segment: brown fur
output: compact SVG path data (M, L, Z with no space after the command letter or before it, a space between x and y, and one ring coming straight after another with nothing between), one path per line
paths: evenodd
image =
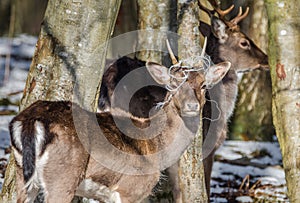
M70 202L75 194L103 201L111 200L119 194L122 202L139 202L150 194L152 189L159 180L160 172L166 163L175 163L184 151L192 141L195 134L185 125L181 114L187 111L190 115L199 116L204 97L204 91L195 90L190 87L200 87L206 78L199 72L190 75L187 81L178 90L164 106L162 111L149 118L139 118L119 109L112 109L111 113L102 113L96 114L89 112L70 102L62 101L58 102L44 101L37 101L14 118L10 124L10 131L12 140L13 150L16 156L17 170L17 190L18 202L28 201L33 202L38 192L42 190L46 203ZM153 77L166 84L170 81L166 68L157 64L149 63L147 67ZM161 130L153 137L142 131L138 131L137 137L128 137L136 133L127 125L128 118L139 129L145 129L150 125L165 124ZM230 68L230 63L225 63L219 66L223 70L217 75L207 74L217 83ZM120 159L115 151L125 153L126 158ZM118 120L125 125L120 128L116 125ZM112 164L107 169L105 160ZM161 80L161 76L166 80Z

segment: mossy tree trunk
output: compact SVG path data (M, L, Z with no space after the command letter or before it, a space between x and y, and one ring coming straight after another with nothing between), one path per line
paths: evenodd
M272 121L271 106L272 100L270 72L264 71L253 71L255 72L245 73L239 85L239 94L234 115L230 127L230 134L232 139L257 140L271 140L274 134L274 129ZM242 28L247 34L263 51L267 52L268 42L268 21L264 1L262 0L255 0L246 5L251 7L249 15L242 23Z
M91 0L93 1L81 0L72 1L64 0L50 0L47 7L43 23L28 76L24 93L21 103L20 110L24 109L37 100L49 100L53 101L60 100L70 100L80 104L80 105L89 110L96 110L99 85L100 83L106 56L106 47L105 43L111 35L115 22L121 0ZM7 169L2 191L0 202L16 202L15 185L15 173L14 158L12 154Z
M300 104L300 60L299 56L300 50L300 17L299 12L300 6L298 0L276 1L278 0L265 0L266 4L269 21L269 48L268 52L269 58L269 62L271 66L272 92L272 106L273 118L277 136L279 141L283 158L283 163L285 171L290 202L300 202L300 195L299 191L300 185Z
M195 202L207 202L207 198L205 186L204 173L203 165L202 161L202 119L200 119L200 126L198 130L198 135L194 140L192 144L186 151L179 161L179 172L178 170L180 187L182 194L182 202L186 203ZM178 1L178 33L180 37L178 44L178 51L179 59L188 59L194 56L200 56L201 52L200 43L199 18L199 9L198 5L197 0ZM196 64L185 64L192 66ZM197 63L195 60L193 63Z

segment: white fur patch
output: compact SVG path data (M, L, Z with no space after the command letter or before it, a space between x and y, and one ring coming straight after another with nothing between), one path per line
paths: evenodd
M16 147L22 151L22 144L21 135L22 129L23 125L22 127L22 122L20 121L15 121L13 124L13 135L12 135L14 139L14 141L16 145Z
M44 167L47 163L49 158L49 154L46 150L45 152L41 157L37 159L36 164L36 169L38 176L39 182L39 184L44 190L46 186L44 179ZM46 191L44 191L44 195L47 196Z
M35 123L35 137L36 153L37 158L40 155L42 148L44 144L45 136L45 130L44 126L41 122L37 121Z
M27 190L27 198L25 202L33 202L38 194L40 188L45 188L45 183L43 177L43 173L44 167L48 160L48 152L46 151L40 158L36 157L35 170L33 175L23 188Z
M43 189L45 188L45 184L43 176L44 167L48 160L48 153L46 150L41 156L41 151L44 144L45 136L45 129L43 123L37 121L34 123L35 133L34 131L35 135L34 134L35 140L35 152L36 156L35 165L35 170L33 175L28 181L25 185L24 189L26 189L27 193L27 198L25 202L29 203L33 202L38 194L38 193L41 188Z
M100 183L92 181L92 179L86 179L82 181L78 188L76 192L76 195L89 198L102 200L102 201L106 202L117 203L122 203L121 198L119 192L115 191L112 189Z
M120 195L118 192L113 192L111 199L114 203L122 203Z

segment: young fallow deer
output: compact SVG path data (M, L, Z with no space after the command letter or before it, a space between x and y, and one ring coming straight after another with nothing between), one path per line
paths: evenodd
M140 118L133 116L129 113L119 109L113 109L109 112L95 114L87 111L70 101L37 101L19 114L9 124L13 152L15 156L17 169L16 175L17 202L34 202L38 193L43 192L45 203L66 203L71 201L75 195L91 198L101 201L131 203L139 202L150 194L152 189L159 180L161 166L170 161L176 162L193 139L195 134L185 126L183 116L199 116L205 100L205 86L210 86L219 82L230 68L230 62L224 62L209 68L183 68L176 64L170 72L166 67L147 61L146 66L147 70L156 82L162 85L177 86L176 91L168 91L162 110L148 118ZM126 123L129 118L137 128L142 129L146 128L153 123L154 127L162 127L155 137L148 137L142 133L133 135L130 125L123 125L120 130L115 123ZM121 160L116 152L120 152ZM107 191L113 191L106 196ZM124 171L124 167L131 170ZM123 159L125 154L128 159ZM109 167L106 163L112 163ZM164 112L162 117L160 112Z

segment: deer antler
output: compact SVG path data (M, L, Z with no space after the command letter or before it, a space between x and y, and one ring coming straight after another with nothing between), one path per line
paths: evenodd
M205 55L205 52L207 44L207 38L205 35L204 42L201 55L202 59Z
M211 16L215 14L215 12L217 12L220 18L220 19L225 20L225 16L231 12L234 7L234 5L233 5L227 9L225 10L221 10L219 7L218 3L216 1L212 0L208 0L214 9L215 10L211 10L207 8L201 4L200 0L198 0L199 5L200 9L204 11L209 15Z
M230 5L232 6L225 10L220 9L219 4L219 3L214 0L208 0L214 9L214 12L215 10L218 14L220 18L220 19L225 20L225 16L231 12L233 10L234 6L235 5Z
M168 39L166 39L166 42L169 54L170 54L170 59L171 57L172 63L173 65L178 64L178 62L170 46Z
M172 60L172 64L174 65L178 64L178 62L170 46L168 39L166 39L167 48L171 59ZM205 37L204 40L204 42L201 54L201 58L203 58L205 56L205 52L207 45L207 37Z
M243 13L242 11L242 7L239 7L239 14L229 22L232 23L234 25L236 25L243 19L248 15L249 11L249 7L247 7L245 12L246 13L242 14Z
M229 21L226 20L225 17L228 14L233 10L234 6L235 5L230 6L229 8L225 10L221 10L218 3L214 0L208 0L214 9L215 10L211 10L203 6L200 2L200 0L198 0L199 5L200 9L201 9L207 13L211 16L216 12L218 13L220 19L222 19L227 26L231 29L239 29L238 24L238 23L248 15L249 11L249 7L247 7L245 12L243 15L241 6L239 9L239 13L236 17Z

